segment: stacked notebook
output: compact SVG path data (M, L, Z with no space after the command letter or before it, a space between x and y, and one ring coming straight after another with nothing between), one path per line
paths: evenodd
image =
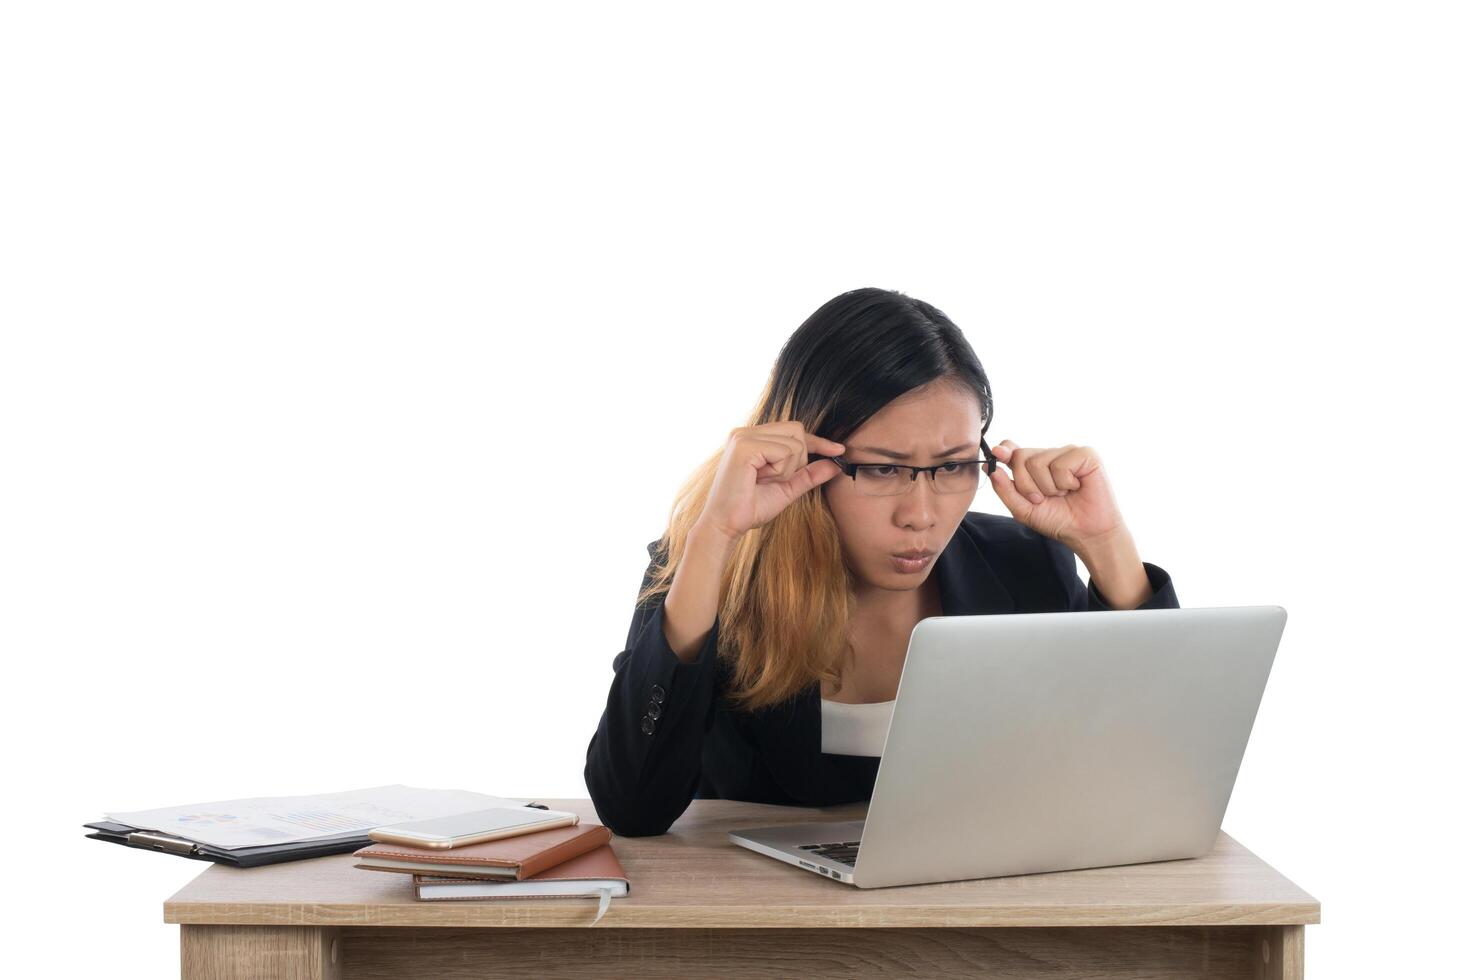
M374 843L354 851L357 869L409 874L418 900L447 901L573 897L597 897L601 900L593 924L603 916L612 898L627 895L630 883L610 844L611 830L600 824L582 822L572 826L557 827L448 849L433 849L390 843Z

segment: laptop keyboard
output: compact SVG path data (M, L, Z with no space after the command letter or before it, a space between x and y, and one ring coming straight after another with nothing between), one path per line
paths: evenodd
M813 844L799 845L799 849L810 851L815 854L854 868L860 841L848 841L819 844Z

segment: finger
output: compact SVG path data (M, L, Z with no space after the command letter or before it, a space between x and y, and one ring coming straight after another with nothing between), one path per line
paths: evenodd
M1044 449L1035 451L1028 455L1026 461L1027 470L1040 492L1046 496L1060 496L1060 489L1053 479L1050 464L1062 450L1059 449Z
M845 450L844 444L827 439L807 430L802 422L795 420L786 420L767 424L760 427L763 434L768 430L783 437L791 437L803 445L807 452L825 455L838 455Z
M782 436L794 438L808 446L811 451L835 455L841 452L844 448L841 444L830 441L807 430L806 426L798 420L781 420L757 426L762 436L768 432Z
M808 451L826 455L840 455L845 449L844 444L829 440L811 433L805 433L805 441Z
M771 440L779 444L785 449L785 453L776 469L776 477L781 480L788 480L806 461L806 452L804 444L798 437L778 434L770 434Z
M788 420L760 426L757 437L771 439L788 445L792 454L779 469L779 476L789 478L794 472L808 463L808 454L813 453L836 455L842 451L842 446L805 431L804 427L799 421Z
M772 434L768 434L761 440L778 449L771 452L767 465L769 469L758 474L756 479L771 482L788 480L807 464L807 456L804 444L797 438Z
M1023 514L1027 514L1033 509L1033 505L1023 496L1002 468L997 467L990 477L991 483L997 495L1010 511L1017 517Z
M746 462L755 469L757 482L769 482L782 478L782 468L792 452L790 443L766 433L762 436L747 436L741 441Z
M804 467L783 485L790 489L789 497L792 499L815 488L842 473L841 468L833 461L822 459Z
M798 436L782 437L782 441L787 442L790 447L790 454L781 470L783 479L789 479L801 469L806 467L810 463L808 448L803 437Z
M1053 483L1061 490L1063 495L1067 492L1081 489L1082 483L1077 471L1084 467L1090 454L1086 447L1068 445L1049 463L1049 470Z
M1011 479L1020 493L1033 504L1040 504L1044 498L1027 466L1026 461L1032 450L1020 447L1012 447L1007 461L1011 472Z

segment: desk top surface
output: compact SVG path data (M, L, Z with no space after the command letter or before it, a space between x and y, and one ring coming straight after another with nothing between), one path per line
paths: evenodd
M863 818L866 803L826 808L783 807L734 801L699 799L661 836L611 839L631 885L628 895L614 899L597 927L678 928L763 928L1252 925L1319 923L1321 909L1317 901L1222 831L1213 851L1200 858L1029 875L868 889L828 880L728 842L728 831L756 825ZM213 864L163 904L167 923L319 926L572 927L588 925L596 914L596 899L572 898L470 902L427 902L416 900L410 875L356 869L350 853L246 869ZM600 822L589 799L539 800L550 807L577 812L586 822Z

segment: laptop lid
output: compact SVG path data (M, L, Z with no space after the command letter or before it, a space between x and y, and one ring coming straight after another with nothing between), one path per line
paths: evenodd
M1215 843L1286 620L1279 605L928 617L914 626L854 870L855 884L866 887L1042 872L1200 856Z

